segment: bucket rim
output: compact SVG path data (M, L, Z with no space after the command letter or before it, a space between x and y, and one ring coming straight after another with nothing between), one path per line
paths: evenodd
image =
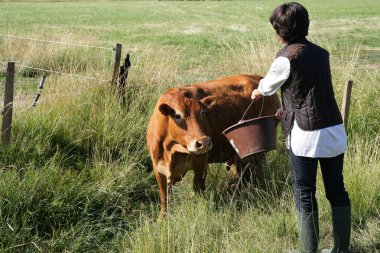
M264 119L270 118L274 118L275 121L276 115L268 115L270 116L266 116L258 117L246 120L242 120L231 126L225 129L222 133L225 135L230 131L236 128L237 127L242 126L246 124L248 124L252 122Z

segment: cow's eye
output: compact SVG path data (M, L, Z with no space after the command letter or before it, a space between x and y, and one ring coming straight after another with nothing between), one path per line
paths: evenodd
M181 119L181 115L177 114L174 114L174 118L177 120L180 120Z

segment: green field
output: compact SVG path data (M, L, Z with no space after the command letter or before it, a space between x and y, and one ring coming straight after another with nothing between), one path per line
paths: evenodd
M295 207L293 201L287 156L280 135L278 149L269 153L264 185L247 185L239 195L228 194L228 182L231 176L223 164L210 166L206 186L206 196L196 196L192 190L192 173L188 173L183 182L176 185L169 215L166 219L157 220L159 209L159 196L145 144L145 133L147 121L160 94L172 86L195 83L225 76L246 73L265 74L281 45L276 42L268 17L280 1L74 1L0 1L0 62L13 61L17 64L12 141L8 147L0 146L0 252L235 252L284 252L297 246L298 233ZM380 252L380 35L380 6L377 0L347 1L332 0L314 1L299 1L308 8L311 21L309 39L329 50L336 98L339 105L342 98L344 83L351 78L354 82L349 123L346 129L349 137L349 146L346 154L344 176L353 207L352 252ZM130 52L132 65L128 79L128 107L122 106L106 81L111 78L113 59L112 48L118 42L123 44L123 55ZM332 247L330 210L319 174L317 191L319 203L321 239L320 248ZM47 77L40 101L35 109L30 109L42 72L24 66L42 69L50 69L67 74L52 74ZM0 63L0 104L3 104L5 64ZM93 48L3 36L7 35L73 44L88 45L107 48ZM96 80L83 78L77 76L92 77Z

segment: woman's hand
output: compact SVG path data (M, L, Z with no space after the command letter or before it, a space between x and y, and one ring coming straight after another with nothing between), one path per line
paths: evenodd
M252 100L256 101L262 97L263 96L258 89L254 89L252 92L251 97Z
M280 121L281 120L283 115L283 110L281 106L277 111L275 115L276 118Z

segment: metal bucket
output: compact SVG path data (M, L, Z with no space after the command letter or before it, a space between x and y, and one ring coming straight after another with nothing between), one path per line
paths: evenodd
M254 154L272 150L276 148L277 137L276 134L276 121L275 116L266 116L247 120L243 120L236 124L224 130L223 133L229 141L241 159L246 158Z

